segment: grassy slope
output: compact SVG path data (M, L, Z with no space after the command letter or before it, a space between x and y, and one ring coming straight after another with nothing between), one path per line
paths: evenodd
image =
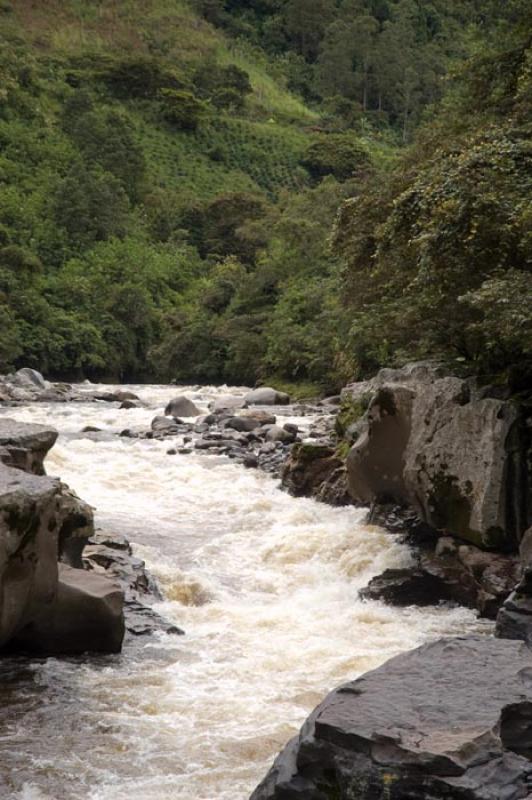
M153 117L143 104L128 103L128 112L135 122L147 159L151 182L161 187L195 194L200 200L228 190L264 191L273 197L280 188L295 189L306 182L306 175L298 166L299 157L312 137L309 127L317 116L283 86L283 81L261 53L228 40L218 31L201 19L181 0L104 0L91 4L78 0L18 0L11 5L12 12L0 15L1 28L25 40L38 60L52 59L62 61L96 53L103 55L153 54L164 59L186 75L191 75L199 64L212 57L220 64L235 64L248 72L253 89L241 116L217 113L194 134L178 132ZM50 114L55 109L50 99Z

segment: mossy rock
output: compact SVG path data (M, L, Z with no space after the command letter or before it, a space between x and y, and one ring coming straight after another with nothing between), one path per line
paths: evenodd
M337 416L335 424L335 431L340 438L344 438L348 433L350 427L358 422L365 414L369 406L371 399L371 394L369 393L356 399L352 398L343 398L341 405L340 410Z

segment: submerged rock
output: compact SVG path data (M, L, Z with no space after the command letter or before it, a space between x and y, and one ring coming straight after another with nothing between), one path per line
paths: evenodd
M251 796L251 800L439 800L523 800L530 797L532 782L532 653L524 644L481 637L461 637L428 644L392 659L379 668L333 691L310 716L298 736L287 745L262 783Z

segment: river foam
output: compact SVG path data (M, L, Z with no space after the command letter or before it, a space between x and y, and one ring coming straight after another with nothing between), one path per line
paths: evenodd
M167 456L168 442L114 437L102 442L76 436L86 424L114 431L149 421L177 391L170 387L133 387L149 405L144 409L122 410L107 404L36 405L3 410L18 419L53 424L63 433L47 461L48 473L58 474L96 508L99 526L127 535L160 582L166 598L156 609L185 629L186 637L160 636L153 641L128 645L121 657L13 662L3 665L1 760L5 785L2 797L36 800L246 800L275 755L329 689L376 666L394 654L434 638L484 628L472 612L460 608L398 609L358 599L358 590L383 569L404 565L411 559L407 548L387 533L364 522L364 510L332 507L286 496L269 476L241 467L224 458L196 454ZM200 407L226 388L188 391Z

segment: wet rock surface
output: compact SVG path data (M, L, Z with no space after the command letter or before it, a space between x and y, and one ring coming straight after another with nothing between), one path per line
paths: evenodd
M89 540L83 552L83 567L95 574L104 575L120 586L124 596L125 627L128 634L135 636L150 635L158 631L170 634L184 634L183 630L165 619L151 608L151 603L161 600L162 595L156 582L146 569L144 561L134 556L131 545L122 535L97 530Z
M299 734L285 748L262 783L251 796L251 800L418 800L518 800L529 798L532 791L531 737L532 723L532 652L524 643L477 637L465 637L438 641L393 658L378 669L333 691L310 716Z
M333 425L332 409L324 412L315 424L314 419L317 407L309 404L244 408L237 408L231 396L228 409L223 407L227 401L223 399L220 407L215 407L207 414L199 415L194 422L175 417L159 415L153 418L149 431L138 429L125 429L120 432L121 436L133 438L174 439L168 451L168 455L187 454L194 451L204 454L225 456L249 468L258 468L279 477L294 443L316 435L316 430L322 432L324 419L328 420L329 430ZM291 421L283 422L284 417L312 417L307 430L301 429Z

